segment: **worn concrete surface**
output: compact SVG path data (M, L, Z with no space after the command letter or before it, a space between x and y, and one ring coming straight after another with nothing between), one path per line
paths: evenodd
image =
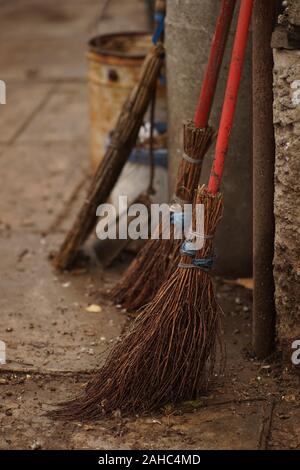
M36 74L30 80L27 73L32 58L19 62L14 55L0 55L1 79L10 76L14 79L8 81L8 105L0 107L0 128L5 129L0 142L0 310L1 314L0 337L7 345L7 364L0 367L0 449L93 449L201 449L300 448L299 416L299 383L282 371L279 363L262 364L255 361L250 351L251 333L251 292L235 285L217 281L218 298L225 312L224 319L227 348L227 376L216 376L216 381L209 394L196 402L188 403L176 409L168 408L153 416L128 418L119 417L90 424L53 422L43 415L52 404L78 393L89 378L91 369L100 365L107 349L126 326L128 320L125 313L111 306L100 294L101 289L116 281L125 265L124 260L105 272L94 256L87 266L72 273L56 274L48 258L49 254L61 241L84 194L84 188L89 172L86 100L83 81L85 68L84 41L89 32L87 25L95 26L95 16L102 2L89 0L44 1L42 11L40 1L11 0L8 4L0 3L2 47L13 51L34 32L36 46L43 39L45 47L42 54L50 60L35 57L37 69L47 68L48 74ZM122 17L123 23L146 24L144 16L134 16L132 2L112 1L104 16L103 29L111 27L116 12L114 28L118 27L118 18ZM65 63L61 62L62 51L53 51L53 42L68 55L65 39L71 38L76 29L76 38L82 42L76 53L70 55ZM93 303L101 305L101 312L89 314L85 309Z
M299 236L300 212L298 202L300 195L300 170L299 161L300 125L300 51L283 49L274 51L274 116L276 147L275 175L276 179L275 198L275 218L276 224L274 270L276 290L276 301L278 324L278 334L280 343L287 355L293 341L300 339L300 268L299 261L300 257Z
M27 124L39 110L50 97L54 90L52 83L37 83L35 84L28 82L24 88L24 83L12 83L7 85L7 102L5 106L5 112L1 111L1 125L0 142L8 144L16 138L19 132L22 132L23 126Z
M19 142L57 142L61 141L66 142L85 142L89 131L86 114L87 92L85 83L65 83L57 86L50 96L48 94L48 99L39 113L35 115L20 137ZM72 115L72 120L68 119L70 114Z

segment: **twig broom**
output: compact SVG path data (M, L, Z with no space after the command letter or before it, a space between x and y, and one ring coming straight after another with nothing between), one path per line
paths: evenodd
M212 129L208 124L210 114L221 65L233 15L236 0L223 0L221 6L204 78L193 122L184 123L184 155L179 166L175 194L170 209L178 214L171 214L171 220L179 216L178 212L183 212L184 204L190 204L193 199L194 191L198 185L203 159L212 141L213 133ZM176 268L180 256L179 251L181 241L175 238L175 228L171 227L170 236L164 239L161 227L163 223L157 229L157 239L149 239L125 272L121 279L117 284L108 294L113 300L115 304L119 304L130 311L136 310L151 301L153 297L164 281Z
M98 371L81 396L65 404L51 415L68 419L97 419L118 409L124 414L146 412L160 408L168 403L197 398L207 388L213 369L220 328L220 315L209 272L213 259L213 239L217 224L222 214L223 199L219 189L232 126L251 16L253 0L241 0L239 16L219 131L216 147L215 156L208 187L202 187L197 192L195 202L204 205L204 234L191 232L191 236L197 240L203 239L203 247L198 250L192 249L184 242L180 264L172 275L162 286L153 300L133 323L131 331L119 341L111 351L102 368ZM193 212L193 222L195 222L196 204Z
M143 118L151 99L162 65L164 53L164 48L161 42L153 46L146 57L142 68L139 82L134 88L124 105L113 133L112 139L102 160L92 180L91 185L85 200L76 218L72 227L67 234L64 241L54 259L54 263L55 267L61 270L70 268L74 262L79 249L88 237L95 226L97 219L96 214L96 210L98 206L106 201L122 170L136 142Z

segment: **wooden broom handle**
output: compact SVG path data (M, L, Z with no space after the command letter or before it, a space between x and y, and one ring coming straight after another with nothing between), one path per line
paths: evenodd
M207 66L194 118L195 127L202 128L207 126L211 110L214 97L219 74L230 28L231 23L233 16L236 0L222 0L219 15L217 21Z
M155 3L155 8L154 8L156 13L161 13L165 14L166 12L166 0L156 0Z
M249 27L251 19L253 0L241 0L238 22L234 42L230 66L224 100L216 146L215 155L210 177L208 188L211 193L216 194L219 190L223 173L225 158L227 153L237 99L241 76L246 50Z

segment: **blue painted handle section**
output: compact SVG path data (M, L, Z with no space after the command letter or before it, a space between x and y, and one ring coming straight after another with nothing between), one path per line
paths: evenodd
M164 30L164 27L165 15L161 13L156 13L154 17L155 21L157 22L157 26L152 38L152 40L153 44L157 44L158 41L162 34Z

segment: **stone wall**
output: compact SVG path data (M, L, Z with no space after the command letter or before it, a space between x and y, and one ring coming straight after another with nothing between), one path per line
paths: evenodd
M289 22L293 25L300 25L300 0L287 0L287 13Z
M300 339L300 206L300 50L294 49L280 48L277 43L277 49L274 49L274 119L276 146L275 177L275 221L276 225L275 242L274 273L275 279L278 341L286 356L291 356L291 345L293 341ZM289 0L284 22L284 28L287 32L292 24L300 24L300 0Z

